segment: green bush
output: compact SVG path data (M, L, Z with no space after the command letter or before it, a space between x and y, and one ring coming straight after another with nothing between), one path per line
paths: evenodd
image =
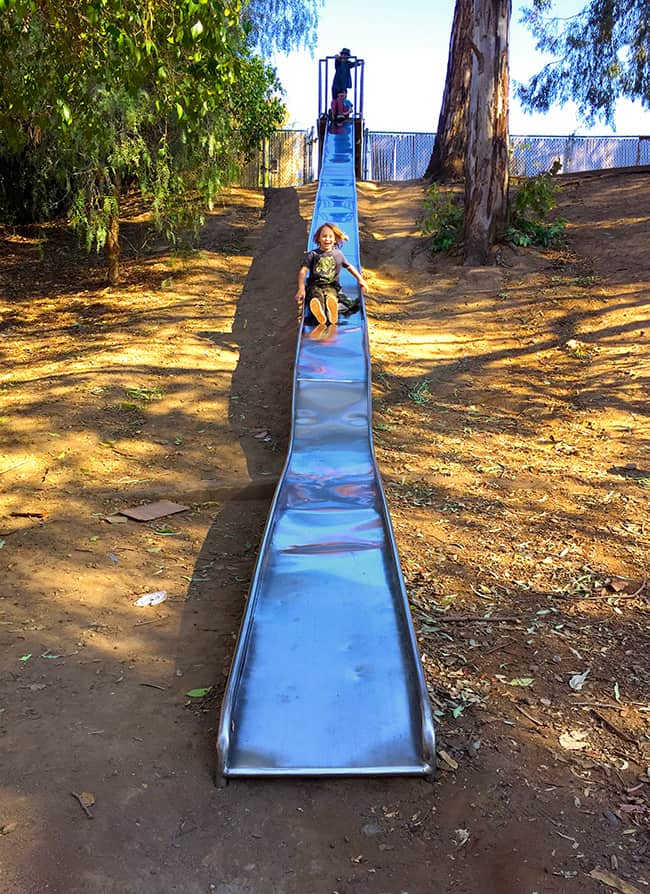
M433 252L437 252L449 249L460 242L462 238L464 217L464 210L461 203L456 199L442 193L437 185L434 184L425 191L424 214L418 223L422 234L431 237L431 248Z
M553 178L555 170L528 178L522 179L512 197L510 205L510 223L505 238L507 242L523 247L532 246L549 247L562 244L567 220L561 217L548 221L548 216L556 206L560 188ZM424 213L418 224L423 235L430 237L430 245L433 252L448 250L461 242L463 237L464 218L463 197L443 193L436 183L425 191Z
M510 206L510 224L506 234L506 240L516 245L549 247L563 243L567 220L559 216L550 222L547 218L549 214L556 206L560 188L553 178L553 172L545 172L523 180L515 193Z

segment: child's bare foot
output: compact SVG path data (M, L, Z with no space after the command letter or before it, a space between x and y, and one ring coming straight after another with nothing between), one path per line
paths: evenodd
M320 302L317 298L313 298L310 302L309 306L312 313L319 323L322 324L327 322L327 319L323 311L322 306Z
M336 324L338 321L338 302L336 298L329 294L326 300L326 304L329 320L332 325Z

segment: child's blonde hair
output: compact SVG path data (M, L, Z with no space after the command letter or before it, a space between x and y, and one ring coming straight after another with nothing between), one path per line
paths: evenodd
M322 230L326 227L331 229L335 238L335 245L339 247L350 238L337 226L330 222L323 222L314 234L314 242L318 244Z

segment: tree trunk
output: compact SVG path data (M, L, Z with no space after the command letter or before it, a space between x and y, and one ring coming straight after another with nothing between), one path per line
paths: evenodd
M508 103L509 79L509 50L508 46L511 0L474 0L473 39L473 60L468 117L468 139L465 170L465 222L464 243L465 265L484 265L490 262L490 247L504 236L507 223L509 178L508 159L509 110Z
M119 218L118 214L113 213L109 222L106 245L107 249L108 267L108 278L110 285L118 285L120 281L120 269Z
M450 42L445 85L432 156L424 176L428 180L448 181L461 180L463 176L467 141L467 116L472 65L471 39L472 31L473 0L456 0Z
M107 238L106 242L108 265L108 280L110 285L114 286L119 284L120 280L120 244L119 240L120 226L119 217L121 184L121 180L117 171L114 176L113 185L112 183L114 200L111 210L107 228Z

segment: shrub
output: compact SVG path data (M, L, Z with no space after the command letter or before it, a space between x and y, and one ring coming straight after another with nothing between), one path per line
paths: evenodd
M548 216L556 206L560 186L554 181L555 167L551 171L521 180L510 201L510 223L505 236L506 241L522 247L533 246L548 247L563 244L566 221L562 216L548 221ZM424 213L418 224L423 235L431 237L430 244L432 252L448 250L461 242L463 237L464 211L462 196L443 193L436 183L425 191Z
M431 237L431 248L433 252L446 250L459 243L462 238L464 215L462 204L455 198L443 194L437 185L434 184L425 191L426 197L424 203L424 214L418 224L423 235Z
M556 206L556 201L560 188L553 178L554 171L541 173L520 183L510 207L510 225L506 233L506 240L516 245L523 246L535 245L545 247L561 244L564 240L564 232L567 221L560 216L551 221L547 219L549 214Z

